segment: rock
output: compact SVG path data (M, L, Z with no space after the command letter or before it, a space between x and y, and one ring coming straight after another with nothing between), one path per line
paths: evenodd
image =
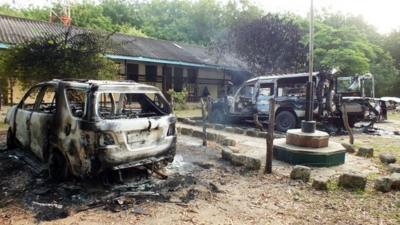
M268 133L269 132L258 132L257 136L261 138L266 138L266 137Z
M217 135L215 133L211 133L207 132L207 140L214 141L217 139Z
M313 179L312 186L314 188L317 190L328 190L328 188L329 178L325 177L317 177Z
M239 134L244 134L245 132L245 130L241 128L234 128L234 133Z
M308 182L310 178L311 173L311 169L308 167L299 165L295 165L290 174L290 178L296 180L301 180L305 182Z
M400 164L390 164L389 163L388 168L391 173L400 173Z
M348 189L357 190L355 189L365 190L366 185L367 181L367 177L364 175L357 173L351 172L349 173L345 173L341 175L340 174L338 185L344 188Z
M224 129L224 125L220 124L215 124L214 127L214 129L219 130L223 130Z
M357 153L357 157L358 156L369 158L374 156L373 155L374 149L369 147L360 147Z
M247 136L256 137L257 137L258 133L257 131L253 130L247 130L246 133Z
M374 186L375 190L383 192L389 192L391 190L392 182L392 181L389 176L384 176L380 177L375 180L375 184Z
M394 131L394 133L393 131L394 135L400 135L400 131Z
M234 146L236 145L236 141L234 139L226 138L222 141L222 145L227 146Z
M392 182L391 189L398 191L400 190L400 173L394 173L390 175L390 178Z
M396 162L396 158L395 157L392 153L387 152L379 154L379 158L381 162L387 164L391 164Z
M225 126L224 131L228 132L233 133L235 129L232 127L226 127Z
M196 125L196 121L193 120L188 118L186 121L187 124L192 125Z
M233 152L231 147L223 147L221 150L221 154L222 158L232 163L232 165L239 166L243 166L248 169L254 170L258 170L261 166L261 162L259 158L245 155L241 154L237 152Z
M347 143L343 142L341 143L344 148L345 148L347 153L355 153L356 151L356 147L355 149L354 145Z
M201 131L193 130L192 136L195 137L199 138L203 138L204 137L204 133Z
M193 129L189 128L182 127L181 130L181 134L183 135L187 135L191 136L193 132Z

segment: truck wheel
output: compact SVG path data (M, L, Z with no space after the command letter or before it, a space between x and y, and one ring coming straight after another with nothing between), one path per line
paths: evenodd
M278 131L285 132L289 129L291 129L295 128L296 124L296 117L291 112L287 111L282 111L278 113L275 120L276 126L276 128Z
M11 128L9 128L7 132L7 141L6 139L7 148L8 150L15 149L16 147L15 140L11 130Z
M210 121L214 123L218 123L223 124L225 121L225 116L222 110L218 109L214 110L213 110L210 116Z
M69 174L68 165L67 166L67 161L63 155L58 151L57 150L51 152L48 160L48 167L49 177L54 180L57 181L62 181L66 180Z

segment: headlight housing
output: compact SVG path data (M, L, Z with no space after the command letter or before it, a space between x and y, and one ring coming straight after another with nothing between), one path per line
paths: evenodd
M103 147L109 145L114 145L115 143L115 141L113 137L110 133L100 133L100 135L98 137L98 142L99 146Z

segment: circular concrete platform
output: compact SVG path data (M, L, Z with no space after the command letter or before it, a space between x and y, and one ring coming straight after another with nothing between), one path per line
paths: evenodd
M316 130L314 133L306 133L301 131L303 130L299 129L292 129L287 131L286 143L290 145L293 145L303 147L318 148L327 147L329 142L329 135L328 133Z
M274 149L273 154L276 159L282 161L295 165L303 165L314 166L318 167L340 165L345 162L345 154L346 152L344 148L341 144L331 141L328 146L320 148L315 148L296 146L286 143L286 138L274 140Z

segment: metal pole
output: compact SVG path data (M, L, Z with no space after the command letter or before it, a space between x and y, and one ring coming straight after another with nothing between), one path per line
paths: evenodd
M307 102L306 117L307 121L312 121L313 119L313 110L314 106L313 101L313 83L312 79L313 75L313 67L314 47L314 11L313 0L311 0L310 12L309 31L309 78L307 88Z

